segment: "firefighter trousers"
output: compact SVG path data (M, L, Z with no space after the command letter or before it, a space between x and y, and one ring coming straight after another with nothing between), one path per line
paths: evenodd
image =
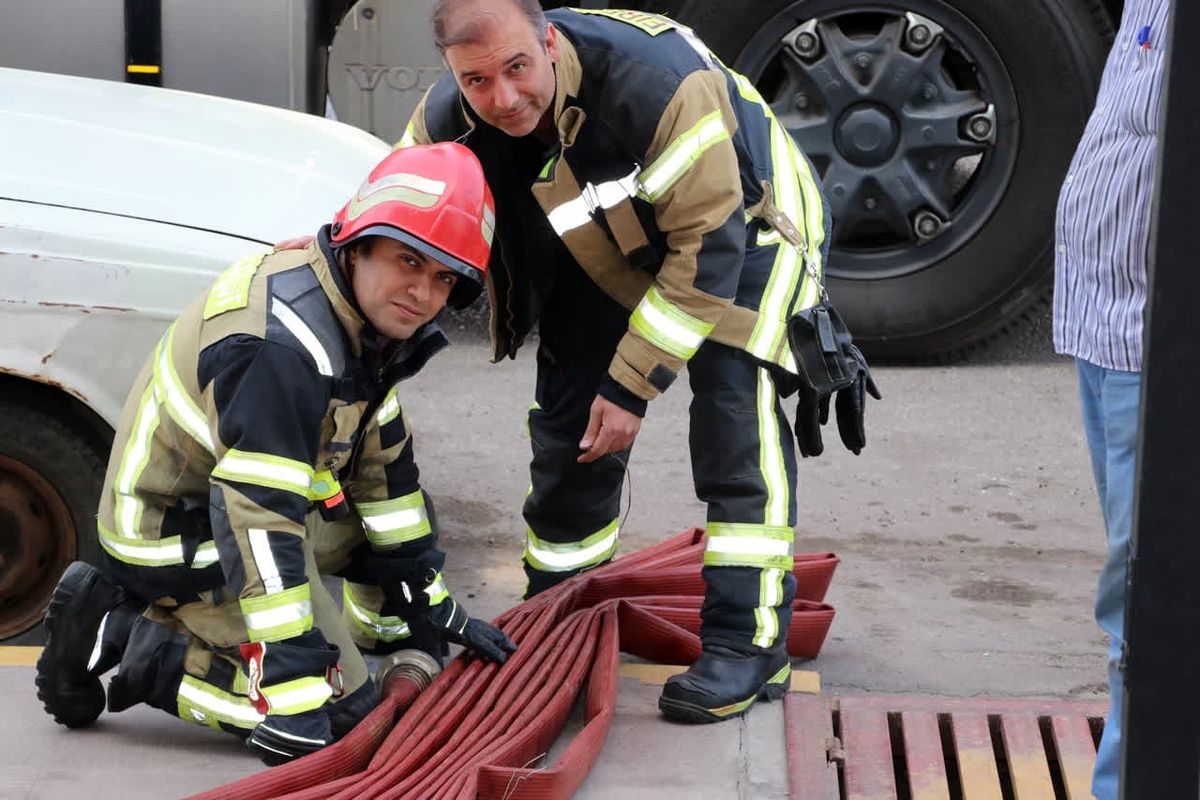
M779 397L790 393L794 378L740 350L706 341L688 364L691 393L689 444L696 495L706 504L708 541L703 572L707 587L702 613L702 641L752 653L781 647L789 622L796 587L791 567L797 474L794 440ZM576 267L558 269L551 298L541 315L535 404L529 414L531 488L523 509L527 527L524 560L529 596L614 557L619 536L621 493L630 451L607 455L589 464L578 464L578 443L586 428L591 404L629 318L628 311L606 296Z
M237 597L222 589L202 592L198 598L179 604L164 598L151 603L131 626L118 671L109 686L109 710L118 711L137 703L145 703L186 720L245 736L263 719L248 697L249 679L238 646L247 640L245 622ZM353 526L324 525L314 512L307 521L309 535L305 540L305 569L310 586L314 625L329 643L339 648L338 668L327 675L335 694L328 708L335 735L344 734L373 706L376 699L365 660L356 646L339 608L323 582L317 560L339 559L350 542Z

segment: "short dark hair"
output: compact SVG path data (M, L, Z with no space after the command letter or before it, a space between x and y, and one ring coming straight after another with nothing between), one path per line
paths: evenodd
M471 20L454 32L447 31L447 20L452 13L474 0L437 0L431 14L431 23L435 45L443 53L448 48L456 45L478 43L483 37L482 26L478 20ZM548 24L539 0L508 0L528 21L540 41L544 40Z

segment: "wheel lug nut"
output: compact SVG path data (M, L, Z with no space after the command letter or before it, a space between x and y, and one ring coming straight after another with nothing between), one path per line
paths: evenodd
M808 57L814 55L817 50L819 42L815 34L807 31L803 31L795 37L795 50L802 56Z
M929 44L932 37L930 29L925 24L918 24L910 27L907 33L908 39L911 45L918 47L923 47Z
M926 84L922 90L922 96L925 100L930 101L936 98L937 94L936 88L931 84Z
M801 92L795 95L793 100L796 108L801 111L807 110L810 102L807 93Z
M867 210L873 210L877 207L877 203L876 199L872 197L867 197L864 204Z
M866 53L860 53L855 58L855 62L857 66L864 69L869 67L872 63L872 59L870 55Z
M993 129L993 123L989 116L985 114L978 114L970 118L967 125L967 131L969 136L977 141L982 141L987 139L991 136Z
M943 225L942 220L930 210L921 210L913 217L913 228L916 235L920 240L927 240L933 238L941 232Z

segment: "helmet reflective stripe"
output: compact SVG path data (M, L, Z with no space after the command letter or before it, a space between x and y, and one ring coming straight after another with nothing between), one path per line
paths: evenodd
M482 235L486 243L490 246L493 242L495 223L495 215L493 209L485 203L481 224Z

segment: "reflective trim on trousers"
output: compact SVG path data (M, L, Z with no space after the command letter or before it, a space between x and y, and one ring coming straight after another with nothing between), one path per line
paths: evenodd
M526 562L536 569L547 572L563 572L579 569L597 564L612 557L617 548L619 533L619 519L614 519L602 529L577 542L561 543L550 542L539 539L531 528L527 528L527 541L524 556Z

